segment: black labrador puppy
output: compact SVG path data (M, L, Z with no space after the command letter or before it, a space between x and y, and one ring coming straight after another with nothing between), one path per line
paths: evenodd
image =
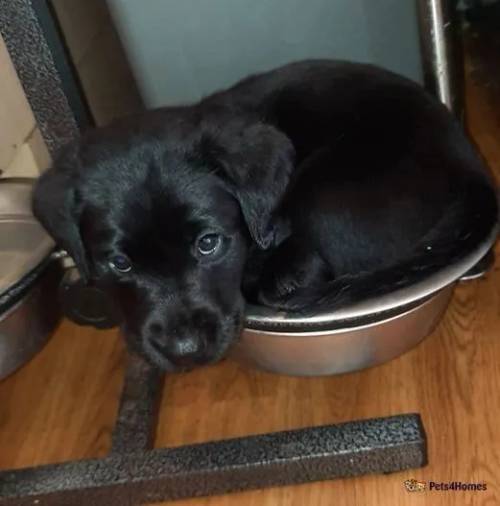
M34 196L34 213L53 237L72 255L83 277L106 288L123 309L125 333L132 347L161 367L170 370L218 360L238 335L243 321L244 296L266 306L287 310L316 310L335 307L357 298L373 295L414 280L465 253L489 232L497 216L495 194L481 161L451 113L415 83L374 66L327 60L297 62L244 80L193 105L156 110L90 132L64 150L51 169L40 178Z

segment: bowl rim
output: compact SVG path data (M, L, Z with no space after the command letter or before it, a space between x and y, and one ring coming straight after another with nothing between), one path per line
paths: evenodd
M426 277L420 281L409 286L398 289L376 297L369 298L345 307L312 315L304 315L282 311L276 311L269 308L248 304L246 309L244 329L265 332L286 332L295 333L303 331L322 331L337 328L341 326L358 326L369 323L374 320L379 321L391 316L403 313L424 302L434 294L447 286L456 282L485 256L496 242L500 224L496 223L488 236L471 251L455 262Z
M250 336L263 335L271 337L295 338L308 337L327 338L339 334L349 333L367 329L381 325L407 316L435 302L437 298L441 296L451 298L452 293L455 283L448 285L431 295L412 304L397 308L397 311L387 311L382 313L378 313L366 318L359 318L335 322L335 325L322 327L314 326L310 328L305 327L300 330L291 330L284 328L281 330L277 328L270 330L262 330L250 328L245 328L244 332Z

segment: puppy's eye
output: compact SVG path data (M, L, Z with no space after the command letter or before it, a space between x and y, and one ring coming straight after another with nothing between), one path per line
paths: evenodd
M200 254L204 256L211 255L215 253L219 250L222 243L222 237L220 234L210 233L212 234L207 234L198 239L197 245L197 249Z
M132 265L130 259L125 255L119 254L121 255L116 255L112 257L109 261L109 266L114 270L120 273L127 273L132 269Z

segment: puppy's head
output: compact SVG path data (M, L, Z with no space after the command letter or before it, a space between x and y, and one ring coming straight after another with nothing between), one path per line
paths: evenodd
M57 242L70 253L84 278L103 287L120 306L124 317L123 330L130 346L164 370L173 370L214 361L222 356L239 333L242 324L244 305L240 287L249 243L254 242L262 248L270 248L275 240L273 215L286 189L293 162L293 150L287 138L272 127L240 121L222 126L184 123L180 118L171 129L130 127L117 129L97 130L66 149L50 170L41 177L35 190L33 212Z

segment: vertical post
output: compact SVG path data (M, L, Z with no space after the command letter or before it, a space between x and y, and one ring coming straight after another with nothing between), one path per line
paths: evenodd
M162 392L163 374L138 356L129 355L125 375L125 379L119 407L117 419L112 436L111 455L121 455L142 452L152 449L154 443L159 405Z
M80 128L91 124L90 115L65 49L64 44L47 0L0 0L0 33L3 38L41 133L52 156L61 146L78 137Z
M458 33L456 16L450 0L417 0L421 46L424 76L425 84L428 90L435 94L446 106L461 119L463 115L463 66L461 46Z

